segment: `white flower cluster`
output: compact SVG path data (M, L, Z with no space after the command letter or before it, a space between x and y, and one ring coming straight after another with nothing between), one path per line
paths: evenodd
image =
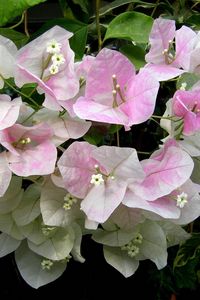
M46 49L47 53L51 54L52 55L51 57L52 63L49 69L50 73L50 74L54 75L58 73L59 71L59 66L63 64L64 64L65 60L64 55L60 52L62 45L55 40L52 40L47 43L47 47Z
M65 210L70 210L73 204L77 203L77 198L76 198L69 193L68 192L64 198L64 202L63 207Z
M139 248L138 245L142 243L143 238L141 234L139 233L137 233L136 237L130 241L125 245L121 247L121 250L127 251L128 256L130 256L132 258L136 256L139 252Z

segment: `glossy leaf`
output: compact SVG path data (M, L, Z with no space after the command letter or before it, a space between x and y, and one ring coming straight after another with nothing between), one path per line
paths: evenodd
M4 26L5 25L9 22L16 18L16 17L21 15L24 11L33 6L46 1L47 0L10 0L4 1L6 0L0 0L0 26Z
M110 38L116 38L125 39L139 43L144 43L148 42L149 36L153 22L153 19L149 16L146 15L142 13L134 12L126 12L119 15L111 21L106 32L106 34L104 40L106 40Z

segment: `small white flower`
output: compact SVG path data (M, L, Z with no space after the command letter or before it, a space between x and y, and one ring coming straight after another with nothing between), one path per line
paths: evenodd
M53 75L57 74L59 70L57 65L52 64L49 69L50 73Z
M139 233L137 233L135 238L134 238L133 242L137 244L141 244L143 240L143 236Z
M68 192L64 198L64 202L63 207L65 210L70 210L73 204L76 203L77 203L77 198L76 198L69 193Z
M188 200L188 195L186 193L182 192L181 194L177 195L176 202L177 200L177 204L176 205L181 208L183 208L188 201L187 198Z
M52 57L53 65L61 66L59 65L64 64L65 60L65 59L62 53L55 53Z
M47 46L46 49L47 52L51 54L59 53L62 45L55 40L54 39L50 41L49 41L46 46Z
M187 84L188 83L184 82L181 84L180 90L181 90L185 91Z
M50 270L53 265L53 261L48 259L43 259L41 263L42 269L44 270L47 269L45 270Z
M136 256L139 252L139 247L134 244L136 242L133 240L132 239L129 243L121 247L121 250L126 251L127 251L128 256L130 256L132 258Z
M90 183L95 185L98 186L104 182L104 180L102 174L93 174L91 179Z

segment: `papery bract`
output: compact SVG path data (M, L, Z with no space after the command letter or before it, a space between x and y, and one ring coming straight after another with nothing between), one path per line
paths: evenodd
M11 101L11 98L7 95L3 95L0 95L0 130L4 129L11 126L15 124L15 123L18 118L21 104L22 104L21 98L16 98Z
M165 218L171 218L178 219L180 215L180 211L175 201L177 193L180 194L176 190L179 190L180 186L184 184L190 177L193 169L194 163L188 154L180 148L174 140L170 140L165 144L164 148L157 151L148 159L141 162L146 173L146 177L142 183L130 184L126 194L122 203L129 207L138 208L154 212ZM168 196L170 193L173 195ZM175 191L175 194L172 193Z
M189 56L193 48L193 45L195 41L196 33L191 29L189 27L183 26L178 30L176 32L175 25L175 21L161 18L157 18L154 22L150 35L149 39L151 47L150 46L150 51L146 54L145 58L148 63L145 67L150 70L159 81L167 80L174 77L178 76L184 72L189 70L190 58ZM175 50L174 47L174 37L175 39Z
M65 187L70 193L79 198L84 198L87 194L90 183L91 177L95 169L94 167L97 162L93 157L92 159L91 153L96 147L86 142L75 142L68 147L58 161L57 165L63 178L63 182Z
M8 163L6 159L6 155L5 152L1 152L3 153L0 153L0 197L2 197L8 188L9 186L10 181L12 176L12 172L10 170L8 166Z
M41 93L45 93L45 100L43 104L46 107L53 110L62 110L61 106L65 103L65 101L74 97L78 93L79 87L79 81L74 69L74 54L69 45L69 39L72 35L72 33L58 26L55 26L19 50L16 59L15 82L20 88L24 83L34 82L38 84L38 91ZM64 63L59 66L58 72L54 74L49 71L52 55L53 54L47 52L47 43L55 39L61 46L60 50L64 58Z
M10 40L4 37L5 36L0 36L0 90L4 85L3 77L4 78L6 79L12 77L13 77L13 72L15 60L15 56L17 52L17 48L14 43ZM2 75L3 78L1 78Z
M66 187L71 193L84 199L81 203L81 208L86 214L89 220L97 222L104 222L122 201L126 191L127 186L129 182L137 182L142 181L144 177L144 173L137 157L136 150L129 148L124 148L104 146L97 148L87 143L81 142L83 143L74 142L65 152L58 162L58 166L63 177L64 183ZM93 175L96 180L99 178L99 183L95 184L95 179L93 185Z
M108 49L102 49L99 53L89 70L87 77L85 92L85 96L78 99L74 106L75 113L81 118L95 121L104 122L129 126L141 123L147 120L152 114L154 110L156 98L159 86L158 82L146 71L141 72L136 76L134 67L125 56L116 51Z
M91 122L87 122L76 117L72 118L66 113L60 117L58 112L53 111L44 108L34 115L33 120L35 123L45 122L53 129L54 133L52 140L56 146L58 146L63 143L67 141L69 139L77 139L83 136L89 129L91 125Z
M17 175L21 176L40 175L44 175L52 173L54 171L57 154L56 148L50 140L53 134L51 129L46 123L42 123L31 127L26 127L19 124L16 124L9 128L0 131L0 142L5 148L9 150L6 154L6 159L7 159L10 170Z
M200 90L190 91L183 91L179 90L174 94L172 102L172 110L173 114L181 118L183 118L184 125L183 130L183 134L187 135L191 135L200 130Z

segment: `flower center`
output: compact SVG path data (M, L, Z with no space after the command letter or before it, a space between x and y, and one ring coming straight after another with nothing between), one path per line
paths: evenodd
M42 269L45 270L50 270L54 263L52 260L47 259L43 259L41 263Z
M120 105L121 104L126 102L125 98L123 94L120 86L117 81L117 77L114 73L112 76L113 88L112 92L113 96L113 107L116 107ZM121 101L121 102L122 103L118 104L117 100L117 96L118 94Z
M166 65L167 64L171 64L175 59L175 55L174 42L171 40L169 40L168 43L168 48L164 49L162 52L163 56L164 55Z
M115 179L115 178L112 173L108 175L103 174L100 170L99 165L95 164L94 166L96 173L97 174L93 174L91 177L90 183L96 185L94 186L98 186L102 184L109 178L113 180Z
M143 238L143 236L139 233L137 233L135 237L130 241L128 243L121 247L121 250L126 251L129 257L130 256L132 258L136 256L138 253L139 255L140 248L139 250L139 245L142 244Z
M181 192L183 193L177 195L176 200L177 203L176 204L178 207L183 208L188 202L188 196L185 192Z

